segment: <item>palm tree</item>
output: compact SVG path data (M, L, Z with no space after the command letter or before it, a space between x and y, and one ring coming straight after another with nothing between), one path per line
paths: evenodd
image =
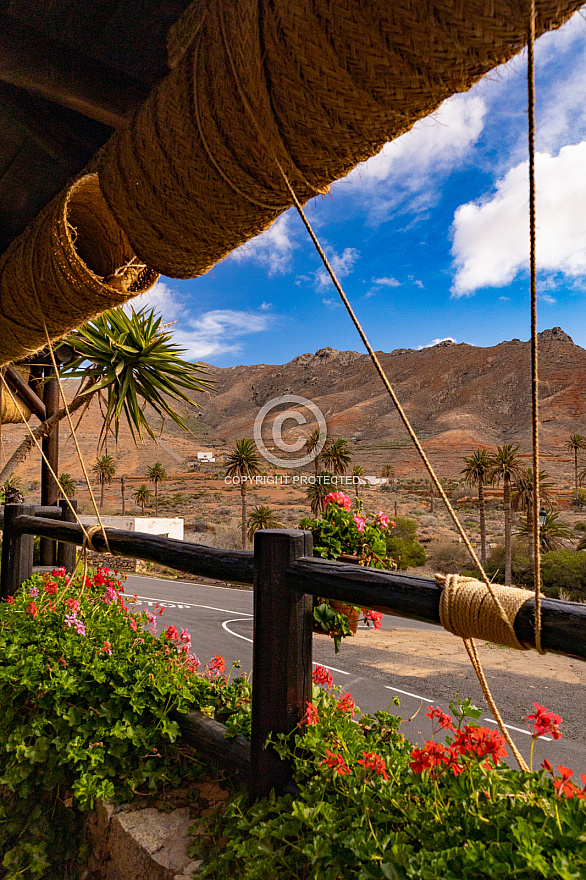
M59 477L59 485L62 495L67 498L71 498L75 496L76 492L76 483L69 473L64 472Z
M540 528L540 542L542 551L547 552L562 549L565 545L563 541L572 538L572 530L566 523L559 521L560 513L548 511L544 524ZM524 537L530 533L527 527L527 524L523 524L519 530L519 535Z
M158 517L158 486L160 482L164 482L168 477L167 473L162 463L157 462L151 467L147 468L147 477L149 481L154 483L155 489L155 516Z
M183 349L170 342L171 335L160 328L161 319L154 316L154 311L141 310L127 315L120 307L106 313L76 331L65 340L77 355L72 362L61 368L60 375L64 378L79 378L82 386L68 406L71 413L88 407L92 398L98 394L104 407L104 422L100 437L101 446L111 429L118 436L120 420L123 415L130 428L133 439L142 438L144 431L154 439L152 409L162 418L168 416L183 429L188 430L172 404L176 400L194 407L199 407L185 392L190 391L209 391L212 382L203 377L208 371L199 364L190 363L182 358ZM0 473L0 485L7 480L19 463L25 459L34 442L50 435L55 427L68 414L63 407L39 426L23 440Z
M345 474L347 467L350 465L352 458L347 441L342 439L335 439L333 440L328 440L322 452L322 460L326 469L336 475L341 475Z
M512 579L512 555L511 532L512 519L511 508L511 488L512 480L517 477L521 469L521 463L518 455L519 445L505 444L498 447L496 453L490 457L490 465L488 475L488 480L498 485L503 479L503 491L505 559L505 585L511 585Z
M486 564L486 508L484 490L484 486L490 482L488 476L491 466L490 457L486 449L478 448L472 456L464 459L465 467L459 472L463 475L465 483L470 486L478 486L479 514L479 520L481 540L481 562L483 566Z
M511 500L512 510L526 510L526 525L524 530L529 538L528 548L530 561L533 561L533 555L532 526L534 513L533 496L533 469L529 468L519 472L514 481ZM546 505L550 507L555 504L555 498L552 493L553 485L545 471L540 470L538 473L539 493L540 505Z
M319 446L322 441L326 442L327 436L317 427L310 435L307 441L307 453L310 454ZM321 450L314 458L314 463L315 475L318 476L319 462L321 454Z
M359 465L355 465L352 470L352 477L357 478L354 482L355 491L356 495L356 498L358 498L358 492L360 483L359 478L364 477L366 472L363 467Z
M235 445L229 451L226 458L226 477L239 477L241 497L242 529L242 548L246 550L246 541L247 533L246 529L247 519L246 515L247 481L260 473L260 467L261 463L257 453L254 440L244 438L236 441Z
M256 505L253 509L248 518L248 538L252 541L256 531L264 529L277 529L284 528L284 525L280 522L276 513L267 505Z
M317 516L324 512L324 500L326 496L331 490L331 477L328 472L322 471L317 475L315 484L309 485L306 491L307 498L309 502L312 513ZM328 482L324 481L327 476Z
M574 466L575 488L575 501L577 504L578 498L578 489L579 485L578 476L578 451L581 449L586 449L586 438L577 433L575 433L570 435L569 439L565 442L565 448L574 453Z
M98 478L101 487L100 502L100 508L103 508L105 485L111 483L116 472L116 466L115 461L111 455L106 454L101 457L96 459L96 461L92 468L93 472Z
M381 477L389 480L393 478L395 473L395 468L391 464L387 464L382 467L381 473Z
M133 491L133 495L136 503L141 504L142 514L144 516L146 504L151 500L152 494L147 485L144 483L137 488Z

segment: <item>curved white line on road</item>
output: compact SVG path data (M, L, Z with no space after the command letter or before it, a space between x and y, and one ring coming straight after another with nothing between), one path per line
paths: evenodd
M227 625L229 623L242 621L242 617L237 619L231 619L223 622L222 627L226 632L236 637L253 644L253 639L244 636L230 629ZM314 666L321 665L331 671L346 675L350 675L349 672L333 667L313 661Z
M246 641L253 644L253 639L246 637L235 632L228 627L227 624L233 622L240 621L244 618L238 618L236 619L231 619L223 622L222 627L226 632L236 637Z
M206 605L182 602L173 602L163 599L158 599L151 597L137 596L137 599L147 601L155 602L165 608L201 608L211 610L219 611L223 613L236 613L240 614L245 618L252 618L253 614L245 612L241 612L231 609L225 609ZM132 600L134 598L134 594L123 594L125 598Z

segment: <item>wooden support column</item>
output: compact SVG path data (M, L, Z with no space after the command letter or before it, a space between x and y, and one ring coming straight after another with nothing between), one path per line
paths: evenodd
M122 514L124 517L125 513L125 496L126 480L126 476L122 476L121 479L121 488L122 510Z
M2 600L15 594L23 582L31 577L33 566L34 536L14 531L13 524L14 520L18 515L34 516L35 505L7 504L4 508L4 518L2 550L0 572L0 592Z
M44 401L47 419L55 414L59 409L60 398L59 385L52 366L45 366ZM46 506L57 505L60 494L60 489L52 476L47 463L43 460L41 467L41 505ZM42 440L42 450L55 474L59 476L59 425L56 425L51 434ZM56 542L45 538L41 538L40 559L42 565L56 565Z
M272 789L282 792L291 778L290 768L281 761L272 747L264 748L268 734L293 732L306 711L306 703L312 699L312 644L313 598L288 585L287 567L301 556L312 556L312 536L309 531L279 530L258 530L255 535L253 682L250 793L252 799L268 795Z

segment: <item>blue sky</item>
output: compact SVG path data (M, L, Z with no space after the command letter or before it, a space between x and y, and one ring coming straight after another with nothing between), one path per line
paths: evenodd
M330 194L312 201L305 209L375 349L418 348L446 338L486 347L508 339L529 337L528 218L526 83L526 56L524 52L477 84L471 91L452 97L433 115L332 186ZM301 353L327 347L361 350L361 343L295 211L288 211L268 230L201 277L187 281L163 278L147 297L167 321L177 320L175 338L193 358L221 366L262 363L283 364ZM561 29L539 39L536 46L537 133L537 187L539 328L560 325L580 346L586 345L586 18L582 10Z

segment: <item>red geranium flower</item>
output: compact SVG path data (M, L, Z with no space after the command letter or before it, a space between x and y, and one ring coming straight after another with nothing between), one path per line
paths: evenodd
M334 772L340 775L350 774L351 772L342 755L337 754L326 748L326 758L320 763L325 764L329 767L334 769Z
M318 685L325 685L330 689L333 685L333 678L331 674L327 668L321 665L317 665L313 671L313 682Z

